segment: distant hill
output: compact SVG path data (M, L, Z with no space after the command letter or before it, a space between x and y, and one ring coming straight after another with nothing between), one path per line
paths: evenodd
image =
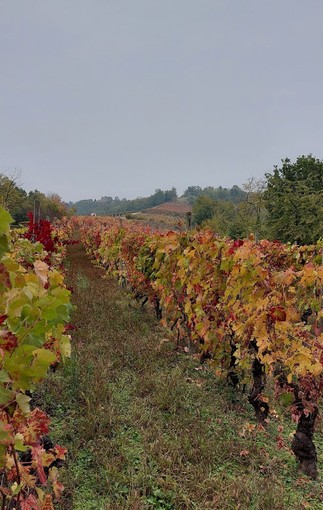
M118 197L113 198L109 196L105 196L98 200L94 200L90 199L86 200L82 200L70 205L76 210L76 214L81 215L88 215L95 213L98 215L116 215L137 212L168 202L174 201L177 197L177 192L175 188L163 191L159 189L156 190L154 194L148 197L142 197L131 200L121 199Z
M231 188L215 187L208 187L202 188L198 186L191 186L186 189L182 197L178 198L176 188L172 188L165 191L158 189L151 195L147 197L141 197L130 200L118 197L104 196L97 200L87 199L68 204L73 207L78 215L89 215L93 213L100 215L115 215L139 212L151 210L156 213L171 214L184 214L192 210L192 206L197 198L203 194L213 199L223 201L238 202L244 199L246 194L239 186L235 185Z

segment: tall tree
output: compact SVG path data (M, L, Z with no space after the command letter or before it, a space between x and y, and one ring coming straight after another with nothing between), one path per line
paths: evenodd
M238 204L237 213L240 218L244 223L246 232L246 236L253 232L256 240L267 236L265 221L266 215L265 203L264 199L265 181L262 179L257 179L253 177L248 179L246 183L244 183L243 188L246 194L244 199Z
M265 202L268 213L267 219L270 236L284 242L296 242L300 244L310 244L317 241L323 234L323 161L315 158L311 155L305 156L299 156L294 164L287 158L283 160L281 168L275 165L273 174L266 173L267 188L264 194Z

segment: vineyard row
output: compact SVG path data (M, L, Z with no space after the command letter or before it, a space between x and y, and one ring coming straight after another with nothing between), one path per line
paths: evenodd
M66 449L53 443L48 435L50 420L46 414L36 406L33 397L33 392L46 376L49 368L56 366L59 361L64 360L70 355L69 317L71 309L70 292L65 286L62 271L62 261L65 255L68 238L67 232L61 229L55 230L48 221L34 222L31 214L28 229L10 231L11 216L0 207L0 480L0 507L4 510L54 510L54 500L58 499L63 488L58 478L58 467L65 459Z
M265 423L270 410L269 396L265 394L266 377L275 380L276 398L290 397L292 418L298 424L292 443L292 448L302 470L315 479L317 475L316 452L313 440L315 421L318 414L318 400L323 388L323 363L322 302L323 268L321 264L322 244L301 247L263 240L257 243L252 238L239 241L220 238L210 231L172 232L161 232L139 226L135 222L110 219L74 219L74 228L81 228L82 240L93 258L109 272L131 287L135 295L143 304L149 300L154 306L158 317L177 333L178 342L186 342L199 348L203 359L208 358L216 373L224 375L233 386L246 385L250 390L248 400L254 408L259 421Z

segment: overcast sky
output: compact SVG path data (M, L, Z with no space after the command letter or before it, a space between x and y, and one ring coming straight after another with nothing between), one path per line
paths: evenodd
M175 185L180 195L188 185L231 187L235 184L241 185L250 177L261 177L287 156L294 160L298 155L310 153L323 160L323 0L0 0L0 172L11 172L17 168L21 171L20 184L29 191L36 188L45 193L58 192L67 201L109 195L130 198L149 195L157 188L168 189Z

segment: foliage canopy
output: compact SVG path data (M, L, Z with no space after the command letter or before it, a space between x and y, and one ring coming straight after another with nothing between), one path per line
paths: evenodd
M275 166L273 174L267 173L267 188L264 195L268 216L267 220L269 237L286 242L296 242L300 244L310 244L315 242L323 236L323 161L315 158L311 155L303 156L297 158L296 162L292 163L288 158L282 160L282 167Z

